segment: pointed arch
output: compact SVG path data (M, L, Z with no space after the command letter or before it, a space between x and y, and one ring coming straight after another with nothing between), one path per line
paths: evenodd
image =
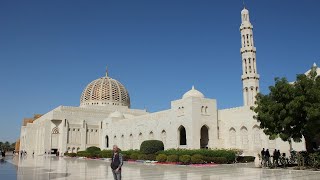
M258 125L254 125L252 129L253 133L252 132L253 136L253 140L252 138L254 147L256 150L259 150L261 146L260 130L260 127Z
M109 138L107 134L105 137L105 144L106 148L109 148Z
M184 126L180 125L178 129L179 141L179 145L187 145L186 132L186 130Z
M209 137L209 127L207 125L203 125L200 130L200 148L206 148L208 147Z
M166 131L164 130L162 130L161 135L161 139L164 145L165 148L166 146Z
M248 137L248 129L244 126L243 125L240 129L241 137L241 141L242 149L248 149L249 142Z
M235 128L231 127L229 130L229 143L231 146L232 147L236 147L236 132Z

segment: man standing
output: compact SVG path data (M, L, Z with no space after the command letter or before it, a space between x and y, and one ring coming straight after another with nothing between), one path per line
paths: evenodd
M123 164L123 160L122 155L123 154L119 153L119 149L117 145L114 145L113 148L113 152L111 166L112 171L114 178L114 180L121 180L121 168Z

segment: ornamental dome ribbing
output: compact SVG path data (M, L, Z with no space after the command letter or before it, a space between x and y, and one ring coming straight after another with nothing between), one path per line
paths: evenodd
M83 106L91 106L89 105L98 106L114 105L119 106L126 106L130 107L130 99L129 94L125 87L118 81L109 77L107 72L106 76L95 80L88 84L84 90L83 91L80 100L80 107Z

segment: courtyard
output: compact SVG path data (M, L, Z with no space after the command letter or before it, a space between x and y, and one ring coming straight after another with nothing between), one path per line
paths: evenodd
M253 163L243 164L238 164L218 165L210 167L202 167L175 165L160 165L131 162L125 162L122 171L124 180L165 180L169 179L186 180L204 180L227 179L269 179L303 179L308 180L319 179L320 175L320 172L312 171L300 171L288 169L267 169L255 168ZM35 180L62 179L80 180L103 179L113 180L112 172L109 167L110 162L103 160L98 160L71 158L48 156L34 156L29 155L23 158L7 156L5 160L0 162L0 175L1 179Z

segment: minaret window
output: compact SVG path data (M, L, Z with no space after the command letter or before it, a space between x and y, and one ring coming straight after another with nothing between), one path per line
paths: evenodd
M244 59L245 67L245 72L247 75L247 64L246 59Z
M241 36L243 37L243 47L245 47L245 35Z

